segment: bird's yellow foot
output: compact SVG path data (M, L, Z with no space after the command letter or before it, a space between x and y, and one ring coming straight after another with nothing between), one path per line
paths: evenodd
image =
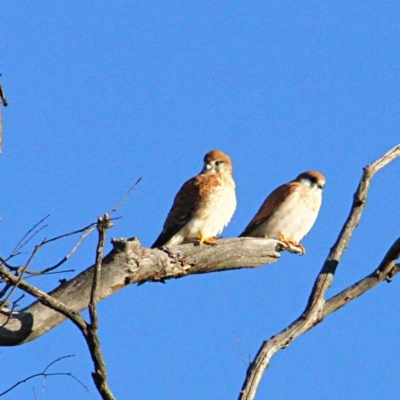
M208 245L215 246L216 244L216 242L215 242L217 238L215 237L206 237L200 230L199 235L199 237L195 239L195 243L198 245L200 245L203 243Z
M303 245L302 245L298 242L293 241L289 240L282 234L280 234L279 239L279 241L283 242L287 247L291 247L292 246L296 247L301 250L301 255L304 255L306 251Z
M290 240L286 239L286 237L281 233L278 240L282 242L288 247L290 247L292 243Z

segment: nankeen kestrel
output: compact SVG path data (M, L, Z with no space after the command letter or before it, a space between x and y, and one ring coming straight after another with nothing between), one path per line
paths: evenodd
M235 182L232 177L232 164L229 156L218 150L212 150L205 155L203 170L196 176L185 182L175 197L172 207L168 215L161 233L151 248L192 242L214 244L215 238L230 221L236 208Z
M308 171L302 173L294 180L282 185L277 188L267 197L254 217L240 236L243 237L263 237L276 239L282 241L288 245L293 245L297 247L305 254L305 249L299 242L310 230L315 222L322 202L322 190L325 184L325 178L320 172L314 171Z

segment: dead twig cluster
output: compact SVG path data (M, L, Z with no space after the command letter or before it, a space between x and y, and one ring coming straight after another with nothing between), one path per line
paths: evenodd
M7 317L0 327L6 329L7 325L16 313L14 311L20 299L14 301L11 310L4 310L14 292L19 288L24 294L28 293L37 299L40 303L62 315L72 321L82 334L87 344L94 366L94 371L92 375L95 385L102 398L106 400L111 400L115 399L108 385L105 361L102 355L98 333L99 324L96 304L99 299L98 292L101 276L101 269L104 251L106 233L113 225L110 215L106 214L97 220L96 224L90 224L84 228L49 239L43 239L34 249L24 266L14 266L10 264L9 260L20 254L21 250L43 229L47 226L42 224L49 216L45 217L31 228L18 243L10 256L6 259L0 257L0 276L5 285L0 292L0 299L5 296L4 300L0 302L1 313ZM85 238L95 229L98 231L98 242L96 250L96 256L88 306L89 310L89 323L79 313L61 301L35 287L26 282L24 276L36 276L50 273L69 259L79 247ZM38 251L45 245L78 233L82 234L74 247L61 261L54 265L38 271L29 270L29 267ZM71 373L48 373L47 370L54 362L47 366L43 372L31 376L17 383L3 393L7 393L23 382L38 376L68 375L76 379ZM110 212L114 214L141 180L141 177L129 190ZM56 362L65 357L60 357Z
M82 243L85 238L91 233L96 226L96 223L90 224L84 228L48 239L44 238L39 244L35 245L33 250L24 265L12 265L10 260L20 255L23 249L44 229L49 225L42 224L49 218L48 214L32 227L20 240L15 247L10 256L6 258L0 257L0 266L12 273L17 277L19 281L24 278L26 279L31 277L50 274L72 272L75 270L54 271L68 260L76 251ZM30 269L30 266L40 249L46 245L56 241L80 233L82 233L78 241L71 250L63 259L52 266L37 270ZM0 309L7 307L11 298L19 287L19 282L12 284L6 281L0 292ZM16 303L14 301L12 311L15 307Z
M27 382L32 379L39 377L44 377L43 387L44 386L46 378L52 376L67 376L71 378L80 384L88 392L88 388L81 381L70 372L48 372L49 369L55 364L62 360L67 358L74 357L74 355L63 356L58 358L50 363L44 368L42 372L37 373L27 377L17 382L10 387L4 391L0 393L0 398L13 390L20 385Z

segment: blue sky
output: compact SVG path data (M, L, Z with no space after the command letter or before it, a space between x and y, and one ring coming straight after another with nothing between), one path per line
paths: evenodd
M240 234L270 190L311 168L321 171L328 178L318 222L303 242L308 251L304 257L284 253L277 264L256 269L189 277L166 283L128 287L100 304L100 337L108 367L110 385L118 399L235 399L242 385L249 356L254 357L262 341L284 328L302 312L314 280L347 215L363 167L400 142L399 126L400 4L395 1L276 2L268 1L153 1L17 2L4 0L0 9L0 70L10 107L3 109L4 143L0 172L2 187L0 233L2 240L0 254L8 256L22 235L44 216L50 213L49 226L39 234L38 240L85 226L112 208L131 185L142 175L143 180L119 211L120 218L108 237L138 237L149 247L159 233L174 196L183 182L200 171L204 154L210 149L220 149L232 156L239 208L223 234L226 238ZM274 357L259 389L259 399L400 399L398 338L400 293L397 279L391 284L383 284L336 313ZM82 338L74 326L67 322L26 346L0 349L2 360L0 391L65 354L77 355L60 363L53 371L70 371L89 387L89 393L69 378L48 378L43 392L41 380L31 381L11 393L7 399L49 399L98 399L90 377L92 366ZM400 163L395 161L375 177L363 219L340 266L330 296L372 271L399 234ZM37 269L55 263L74 245L72 240L44 248L36 260ZM76 269L67 279L94 262L94 236L65 267ZM52 276L31 282L49 291L61 277Z

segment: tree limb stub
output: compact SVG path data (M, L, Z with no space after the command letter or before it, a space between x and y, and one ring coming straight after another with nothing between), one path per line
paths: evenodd
M219 239L216 246L196 246L189 244L171 247L167 249L151 249L143 247L137 239L112 239L113 249L102 261L101 278L97 292L98 301L105 299L129 284L168 280L189 275L223 271L244 268L252 268L276 262L280 256L276 250L281 242L271 239L249 238ZM62 322L67 318L37 301L22 310L11 314L6 310L0 311L0 346L12 346L26 343L35 339ZM88 306L93 279L94 267L93 265L71 280L62 283L49 294L55 299L77 312L81 311Z

